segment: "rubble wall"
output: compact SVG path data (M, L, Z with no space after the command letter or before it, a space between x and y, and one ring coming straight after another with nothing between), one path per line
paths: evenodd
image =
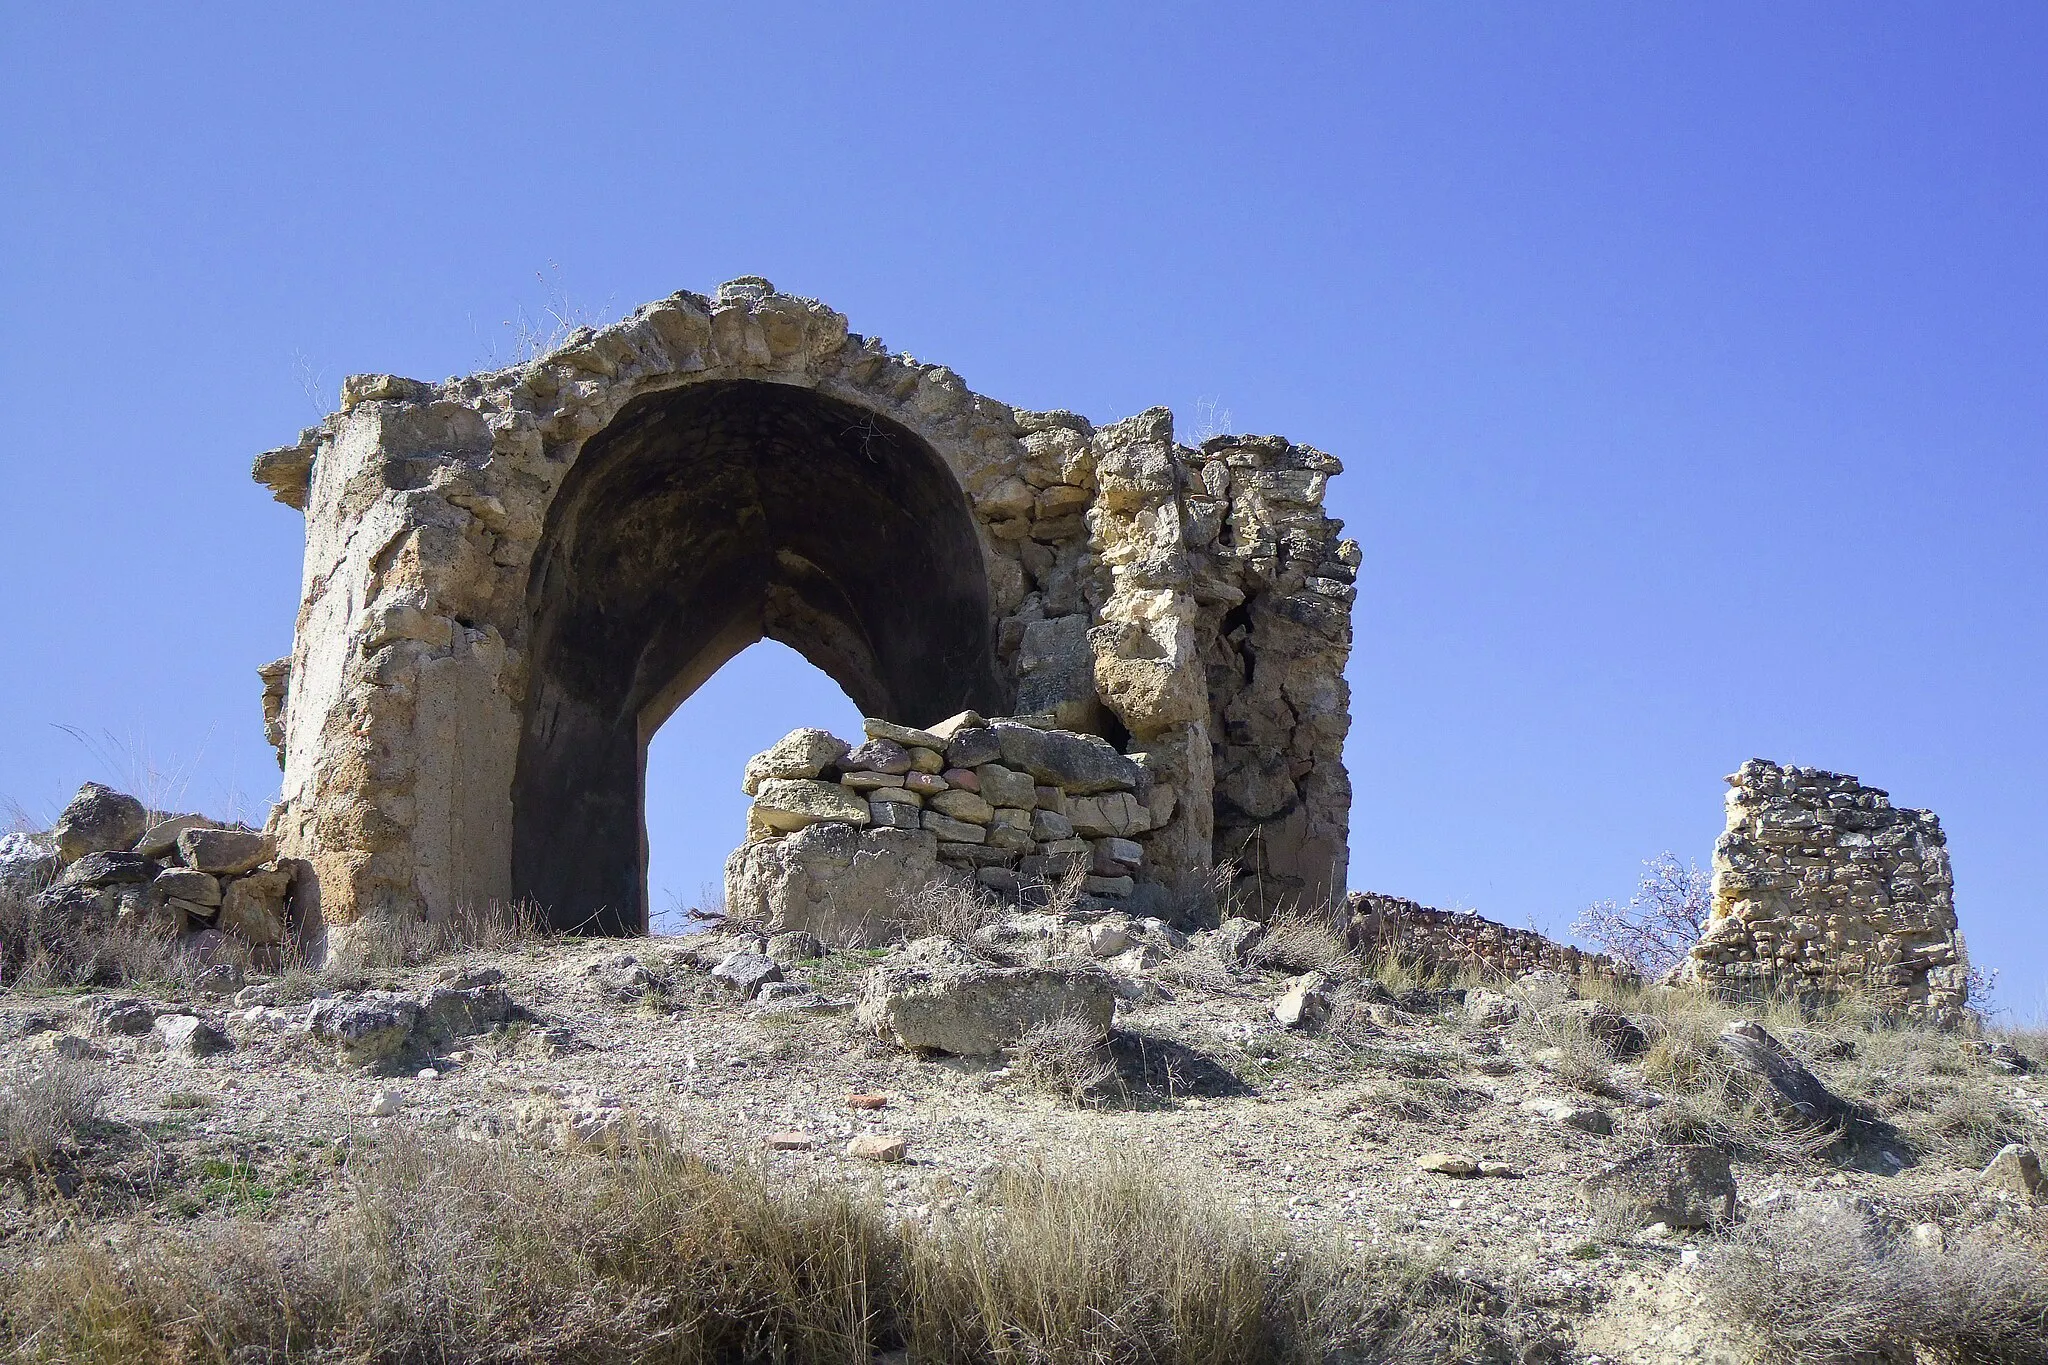
M1157 408L1100 429L1070 412L1024 412L971 392L953 371L893 353L824 305L751 278L654 302L523 366L431 384L384 374L351 376L336 414L255 462L255 478L307 517L305 572L293 654L263 669L265 719L286 775L272 828L282 852L313 867L318 915L338 927L371 915L437 917L464 903L534 896L566 922L630 931L646 924L638 765L653 729L728 657L763 637L791 644L839 682L865 711L931 725L940 699L1108 740L1139 766L1172 813L1136 837L1161 884L1200 887L1218 857L1234 860L1274 898L1342 893L1349 787L1341 756L1355 548L1320 506L1334 458L1277 438L1222 438L1195 450L1175 442L1171 414ZM856 477L866 467L881 481L909 479L930 535ZM709 565L700 590L676 590L675 578ZM901 602L923 607L904 630L892 613ZM685 472L663 467L685 445L695 463ZM654 498L675 515L633 517Z
M1621 982L1634 982L1638 976L1630 967L1609 957L1550 940L1536 931L1509 927L1474 913L1433 909L1405 899L1370 893L1353 893L1349 898L1348 940L1369 952L1390 954L1428 970L1466 972L1512 980L1529 971L1550 970L1573 976L1591 976Z
M902 905L934 883L949 880L1028 902L1073 877L1081 905L1105 912L1133 904L1171 912L1171 894L1147 859L1143 838L1173 819L1175 794L1100 737L966 711L925 731L871 718L858 745L816 729L797 730L749 763L742 788L751 798L746 841L727 861L727 913L775 932L805 929L831 945L860 946L893 942Z
M1752 759L1728 778L1727 827L1717 842L1713 862L1713 901L1709 924L1682 970L1686 975L1732 994L1779 992L1827 997L1858 993L1944 1023L1956 1020L1967 1005L1967 964L1957 927L1951 870L1940 823L1931 811L1895 807L1886 792L1860 783L1856 777Z

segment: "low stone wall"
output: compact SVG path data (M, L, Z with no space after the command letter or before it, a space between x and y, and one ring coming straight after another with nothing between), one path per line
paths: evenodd
M1959 1020L1967 1003L1967 964L1957 927L1950 867L1940 823L1933 812L1893 807L1886 792L1862 785L1856 777L1752 759L1728 779L1727 827L1715 846L1711 919L1681 972L1731 994L1779 991L1827 997L1858 993L1941 1023Z
M96 783L86 783L48 832L11 835L0 841L0 892L32 898L41 911L67 923L157 925L185 938L218 931L262 951L281 944L290 930L293 892L303 864L277 857L273 840L265 833L195 815L153 816L138 799Z
M1146 766L1097 736L964 712L926 731L870 718L858 746L818 729L796 730L748 763L742 789L751 797L747 842L727 860L727 911L780 928L806 928L830 943L861 943L877 938L892 902L949 873L1009 896L1081 870L1085 895L1113 903L1128 903L1150 880L1142 836L1171 819L1176 798L1172 785L1153 780Z
M1511 979L1533 970L1551 970L1574 976L1591 976L1620 981L1635 981L1635 971L1610 957L1556 942L1535 931L1509 927L1474 913L1440 910L1399 898L1369 893L1354 893L1348 899L1350 942L1369 951L1391 953L1430 970L1470 970Z

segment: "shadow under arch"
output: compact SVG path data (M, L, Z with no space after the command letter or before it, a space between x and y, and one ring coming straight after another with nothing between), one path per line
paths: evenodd
M515 893L538 902L556 928L611 934L645 932L648 921L643 779L647 741L679 704L732 657L764 636L791 646L839 684L865 714L927 724L966 707L1002 713L1009 701L996 666L986 569L969 501L945 461L922 439L890 419L805 388L733 379L641 396L589 440L551 505L529 577L529 682L513 788L512 876ZM736 782L737 773L714 773L705 781Z

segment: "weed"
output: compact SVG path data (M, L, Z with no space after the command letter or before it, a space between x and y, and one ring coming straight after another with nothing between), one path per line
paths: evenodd
M1066 1013L1028 1029L1011 1048L1012 1071L1033 1087L1078 1105L1096 1098L1118 1077L1103 1035L1078 1013Z

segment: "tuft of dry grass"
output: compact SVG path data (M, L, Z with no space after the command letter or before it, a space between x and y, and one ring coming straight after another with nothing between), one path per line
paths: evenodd
M977 885L960 878L944 877L932 880L898 902L893 916L901 926L900 937L904 942L930 937L943 937L965 944L975 943L977 933L1002 921L1006 909L992 894Z
M93 1125L104 1119L109 1086L103 1071L86 1063L53 1058L37 1067L22 1069L0 1082L0 1168L37 1168L61 1151L76 1147Z
M1364 964L1346 941L1338 913L1333 907L1287 907L1268 923L1266 933L1246 956L1250 966L1296 974L1318 971L1336 978L1356 976Z
M1028 1029L1010 1048L1013 1071L1031 1086L1077 1105L1100 1098L1118 1077L1106 1040L1078 1013L1066 1013Z
M1844 1201L1813 1201L1749 1223L1703 1267L1702 1285L1711 1308L1761 1338L1775 1360L1820 1365L1856 1360L1929 1360L1986 1365L2040 1361L2048 1351L2048 1277L2040 1273L2048 1248L2040 1229L1999 1240L1980 1233L1950 1251L1923 1250L1895 1237Z
M1080 1167L1034 1166L1001 1174L965 1221L928 1227L894 1221L870 1198L838 1183L797 1188L761 1167L722 1172L688 1156L642 1144L604 1157L391 1137L348 1158L341 1210L322 1223L277 1219L57 1243L0 1291L0 1346L24 1358L72 1362L238 1362L254 1359L868 1362L878 1352L907 1347L910 1361L972 1365L1071 1365L1107 1361L1200 1365L1358 1358L1428 1362L1520 1360L1520 1332L1500 1293L1422 1262L1291 1240L1284 1226L1164 1181L1138 1160L1114 1156Z
M375 972L419 965L437 958L467 952L501 952L527 948L559 936L535 901L522 900L511 902L490 901L481 906L463 903L441 919L383 918L357 923L336 940L336 948L325 969L343 972Z

